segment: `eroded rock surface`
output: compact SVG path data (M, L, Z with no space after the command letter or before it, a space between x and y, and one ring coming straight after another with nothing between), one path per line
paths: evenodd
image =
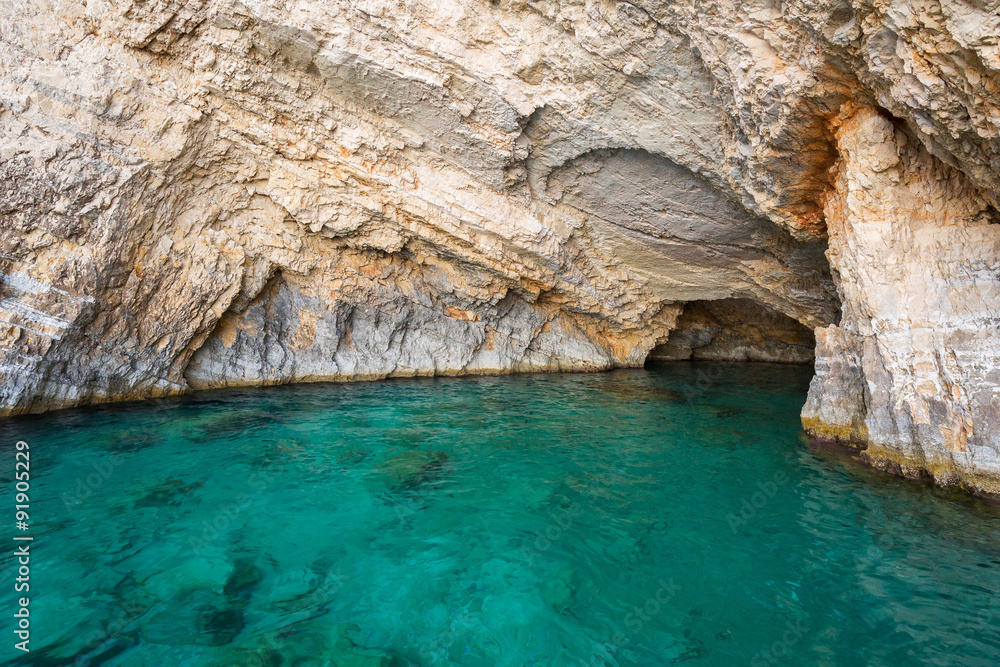
M878 455L904 447L909 461L968 452L963 470L994 470L978 465L1000 447L985 398L997 385L987 330L998 260L987 219L1000 199L1000 51L996 0L717 2L451 0L447 2L60 0L31 4L0 0L0 408L5 414L174 393L190 388L428 374L597 369L641 364L655 346L666 344L684 312L764 313L817 331L820 372L807 409L810 429L865 442ZM887 300L870 296L888 258L934 288L952 310L937 306L907 320L922 337L865 328L872 322L902 322ZM845 135L847 110L894 124L892 144L909 141L883 170ZM904 231L917 220L966 249L943 255L909 241ZM903 369L937 378L899 390ZM881 204L850 203L870 186L881 193ZM862 370L881 344L884 372ZM745 358L768 358L767 346L743 345ZM902 425L904 412L930 434Z
M995 211L966 175L936 159L901 125L897 126L871 108L846 108L837 132L842 159L827 210L831 259L845 303L841 324L818 329L817 371L803 415L804 426L818 435L862 443L871 461L909 475L930 475L941 482L959 482L971 487L1000 493L1000 462L995 449L1000 431L1000 284L997 280L997 258L1000 254L1000 224Z

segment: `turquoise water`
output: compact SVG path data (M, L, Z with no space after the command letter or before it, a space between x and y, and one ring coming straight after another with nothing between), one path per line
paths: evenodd
M800 438L798 416L812 369L792 366L681 363L613 373L418 380L213 392L186 398L63 412L2 423L6 488L11 489L15 439L31 443L31 660L18 659L9 630L1 650L7 665L505 665L1000 665L1000 511L978 501L868 471L837 454L811 451Z

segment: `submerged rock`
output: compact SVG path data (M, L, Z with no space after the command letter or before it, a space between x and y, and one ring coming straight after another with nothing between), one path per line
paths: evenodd
M128 429L104 436L95 443L98 447L113 454L124 454L133 453L160 444L163 440L163 436L160 432L144 429Z
M684 403L689 399L683 392L667 387L650 386L646 385L621 382L598 382L595 386L620 400L637 401L650 401L670 403Z
M185 484L182 480L174 479L167 479L149 489L140 497L132 503L132 509L159 507L166 505L179 505L194 492L204 486L203 482L193 482Z
M744 413L744 409L735 406L716 404L712 404L707 407L709 412L714 418L727 419L737 417Z
M166 645L197 645L218 646L230 643L244 628L243 612L241 607L230 605L226 597L207 589L197 589L176 595L165 602L165 608L141 623L142 638L147 642Z
M206 590L222 596L227 583L234 574L234 567L232 562L222 557L189 555L185 553L181 553L171 558L157 563L152 567L156 572L142 581L143 588L149 593L161 600L171 599L190 590Z
M146 579L142 584L142 590L160 601L150 617L143 618L139 625L144 640L155 644L221 646L229 643L242 632L244 625L243 610L263 577L261 570L250 560L238 558L235 562L219 557L188 556L180 554L159 564L162 570Z
M279 648L269 651L275 658L276 664L289 667L394 667L399 664L393 653L383 649L360 646L349 637L349 633L360 632L360 627L353 623L330 625L316 619L300 623L281 632L278 639Z
M239 435L252 428L270 423L277 417L265 409L236 409L238 410L214 411L207 412L202 416L190 421L185 424L187 430L196 432L198 436L210 439L231 438Z
M571 568L565 568L560 570L542 584L542 596L545 602L556 611L560 613L564 612L572 605L575 589L573 584L574 572Z
M376 465L375 470L378 477L392 490L400 490L411 489L437 477L441 468L449 459L448 453L438 451L410 450L396 454Z
M337 463L344 464L354 465L362 462L370 456L371 452L363 450L352 449L340 454L337 458Z
M252 560L243 558L235 561L231 572L224 585L223 592L230 600L245 602L263 579L263 573Z
M641 365L647 357L806 361L816 333L818 374L803 419L811 433L867 446L866 456L892 470L1000 492L1000 336L996 272L1000 252L1000 103L996 2L830 0L522 2L347 0L44 3L0 2L0 205L0 414L18 414L74 405L177 394L195 388L440 375L607 369ZM190 426L199 437L234 439L275 415L240 411Z

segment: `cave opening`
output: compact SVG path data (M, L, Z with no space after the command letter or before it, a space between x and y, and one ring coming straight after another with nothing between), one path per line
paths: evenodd
M646 365L675 361L738 361L810 364L814 362L815 338L812 330L794 319L751 299L729 298L718 300L700 300L687 302L674 328L666 339L652 349L646 359Z

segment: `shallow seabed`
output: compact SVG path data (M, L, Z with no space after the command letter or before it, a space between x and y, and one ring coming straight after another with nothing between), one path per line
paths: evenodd
M875 473L833 454L811 451L800 438L798 414L812 369L803 366L681 363L612 373L417 380L211 392L187 398L61 412L3 423L6 488L11 488L14 439L31 443L33 544L31 582L31 660L18 659L10 635L2 646L7 664L76 665L548 665L991 665L1000 664L1000 511L979 501Z

